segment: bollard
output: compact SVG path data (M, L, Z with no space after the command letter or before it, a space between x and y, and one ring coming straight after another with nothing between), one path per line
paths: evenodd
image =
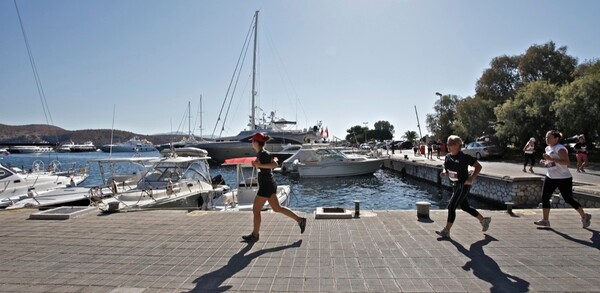
M505 202L507 210L508 215L509 214L512 214L513 213L512 208L514 204L513 202Z
M417 210L417 217L420 219L429 219L429 209L431 204L430 202L420 201L421 202L416 202Z
M355 211L354 216L355 218L359 218L360 216L360 202L359 200L355 200L354 202L355 206Z

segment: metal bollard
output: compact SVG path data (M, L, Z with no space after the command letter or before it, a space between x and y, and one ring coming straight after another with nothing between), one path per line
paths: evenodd
M421 202L416 202L417 210L417 215L418 219L429 219L429 211L431 203L430 202L420 201Z
M355 200L354 202L355 206L355 211L354 216L355 218L359 218L360 216L360 202L359 200Z
M512 208L513 208L514 203L512 202L505 202L507 210L508 215L509 214L513 214Z

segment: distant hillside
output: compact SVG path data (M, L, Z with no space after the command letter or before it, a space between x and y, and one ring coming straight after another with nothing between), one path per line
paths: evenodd
M171 135L167 134L155 135L143 135L121 130L114 130L114 132L109 129L91 129L70 131L54 126L41 124L13 126L0 124L0 145L5 144L14 144L21 143L28 144L43 143L60 144L71 141L78 143L82 143L86 141L91 141L98 147L105 144L109 144L111 140L111 131L113 134L113 142L124 142L136 136L142 139L147 139L156 145L173 141L179 141L183 135Z

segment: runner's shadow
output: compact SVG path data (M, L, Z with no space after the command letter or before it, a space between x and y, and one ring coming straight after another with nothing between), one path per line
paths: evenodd
M529 282L514 276L504 273L493 259L485 254L483 247L493 241L499 241L485 233L485 238L472 244L468 250L459 243L451 239L449 241L462 253L471 259L461 267L466 271L472 270L474 275L480 279L485 281L491 284L490 292L529 292Z
M265 249L256 251L247 255L244 255L253 248L254 243L249 243L237 253L231 257L227 264L219 269L208 273L199 277L192 282L196 283L196 287L188 292L224 292L229 290L232 286L229 285L225 286L221 286L223 282L230 278L249 265L252 260L264 254L279 251L290 248L296 248L301 246L303 240L299 240L291 244Z
M600 250L600 231L595 230L587 228L584 228L587 230L593 233L591 239L590 237L591 242L578 239L564 233L558 231L552 228L548 228L547 230L551 231L559 235L568 240L587 246L598 249Z

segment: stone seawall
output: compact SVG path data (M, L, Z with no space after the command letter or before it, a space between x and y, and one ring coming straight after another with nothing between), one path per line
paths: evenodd
M515 206L530 207L538 205L541 201L541 197L543 181L543 177L523 177L499 176L481 171L470 192L475 197L499 205L503 205L507 202L513 202ZM450 181L446 178L441 178L439 175L442 169L442 162L435 162L423 163L423 161L407 159L393 159L385 159L383 167L400 173L402 174L438 184L445 188L451 188ZM584 207L600 208L600 197L575 190L574 195L575 199ZM552 203L554 207L569 207L560 196L556 195L552 198Z

